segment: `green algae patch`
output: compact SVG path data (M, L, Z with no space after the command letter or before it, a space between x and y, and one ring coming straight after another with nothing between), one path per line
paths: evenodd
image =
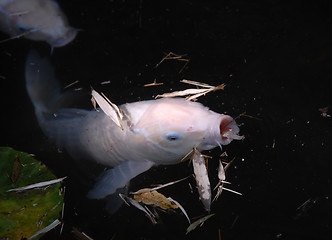
M61 186L60 182L48 185L40 185L26 190L18 189L43 182L48 182L56 178L47 167L43 165L29 154L17 151L8 147L0 147L0 239L9 239L7 240L29 238L38 232L51 224L59 218L63 205L63 196L60 190Z

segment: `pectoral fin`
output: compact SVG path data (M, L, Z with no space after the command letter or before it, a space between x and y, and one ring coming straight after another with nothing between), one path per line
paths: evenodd
M133 178L142 173L146 171L153 166L153 163L149 161L126 161L115 167L104 172L93 188L88 193L87 197L91 199L100 199L104 198L109 195L114 194L117 190L117 189L125 187L128 182Z

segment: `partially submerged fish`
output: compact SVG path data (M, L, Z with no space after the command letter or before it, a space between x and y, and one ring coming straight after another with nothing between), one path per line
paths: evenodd
M123 129L118 126L111 118L102 111L77 109L78 108L61 108L61 104L69 93L61 93L59 84L54 77L53 70L48 59L41 59L37 54L32 52L27 58L26 67L26 87L35 108L36 115L41 128L51 141L56 143L58 147L66 149L73 158L80 159L90 159L111 168L103 173L100 179L88 195L89 198L100 199L112 194L125 186L131 179L155 165L166 164L176 164L195 147L200 151L208 150L223 145L227 145L234 139L239 139L239 129L232 117L214 112L197 102L186 101L182 98L169 98L136 102L118 106L123 115L122 120Z
M69 43L76 37L77 29L69 26L67 19L63 12L61 10L57 2L53 0L0 0L0 30L10 35L12 39L23 37L33 40L41 41L45 41L53 47L61 47Z

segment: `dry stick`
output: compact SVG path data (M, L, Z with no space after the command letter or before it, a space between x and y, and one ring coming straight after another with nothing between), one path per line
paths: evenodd
M41 182L37 183L22 187L18 188L12 189L7 190L7 192L18 191L22 191L31 189L36 188L40 188L46 186L48 186L62 181L67 177L63 177L63 178L56 179L48 181Z
M147 189L141 190L134 192L130 192L130 194L136 195L134 194L139 194L152 191L160 189L174 184L182 181L190 177L188 175L187 177L171 182L164 184L161 185L156 187Z
M153 83L146 84L142 86L144 87L157 86L163 85L165 83L157 83L155 78Z
M78 83L80 81L78 80L75 81L65 86L64 89L66 89Z
M243 116L246 117L251 118L257 120L263 120L260 118L245 114L247 113L245 112L244 112L240 114L236 117L233 119L235 120Z
M198 144L197 146L194 146L194 148L180 160L180 162L184 161L193 151L195 149L206 139L204 137ZM190 165L191 161L191 159L190 159L188 167Z

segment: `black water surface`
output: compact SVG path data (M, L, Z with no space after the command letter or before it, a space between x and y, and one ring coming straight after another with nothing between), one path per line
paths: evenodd
M32 105L25 91L24 74L25 57L30 48L34 48L47 55L50 50L47 45L22 39L0 44L1 68L1 144L36 154L36 158L42 160L59 176L70 175L65 183L67 187L63 235L60 237L57 229L48 234L44 239L74 239L72 232L73 226L95 239L170 239L220 239L245 239L331 239L332 234L331 167L331 118L322 116L318 108L331 107L332 53L332 19L329 1L312 2L271 0L265 1L161 1L96 1L92 2L73 1L59 1L72 25L83 29L72 43L65 47L55 50L51 58L57 74L63 85L79 80L78 86L89 90L90 85L106 94L117 104L150 99L160 93L187 88L178 81L184 78L203 82L213 85L224 83L228 86L222 91L214 92L198 100L217 112L230 114L235 117L244 112L256 118L244 117L236 119L246 140L225 147L230 159L237 157L226 174L234 189L241 192L242 196L224 192L221 197L212 207L212 212L217 214L200 228L185 236L185 231L188 225L184 217L178 214L160 213L160 224L152 225L146 217L136 209L123 206L118 213L112 216L105 211L103 203L85 199L85 194L91 182L82 176L66 153L59 153L53 145L49 144L39 128L35 118ZM134 180L131 187L135 189L154 183L168 182L191 174L191 169L185 164L155 168ZM191 193L187 182L194 184L192 179L164 190L163 193L181 202L191 217L201 216L205 214L196 192ZM187 55L190 61L186 68L179 74L184 62L168 61L154 68L167 52ZM216 171L220 150L210 152L216 159L209 162L210 176L213 183L217 181ZM162 87L144 88L143 84L155 81L166 83ZM104 81L110 81L109 85L100 85ZM83 103L89 106L90 99Z

